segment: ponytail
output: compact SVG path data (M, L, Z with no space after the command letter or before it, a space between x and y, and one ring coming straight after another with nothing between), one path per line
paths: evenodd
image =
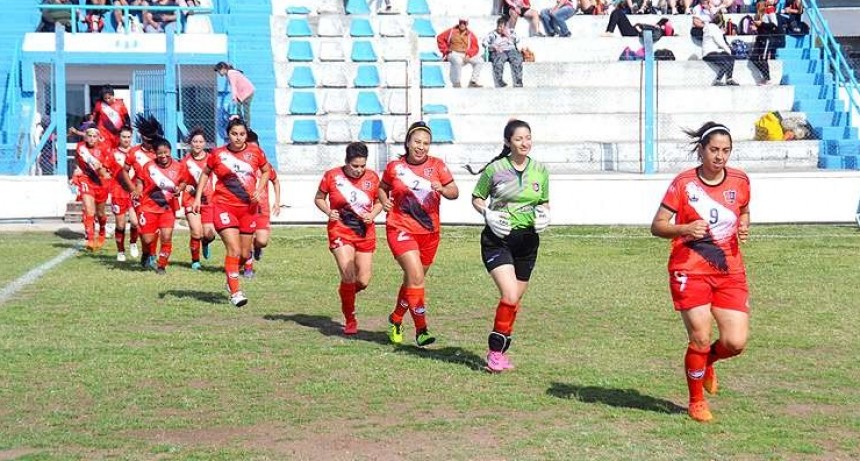
M470 165L466 164L464 167L467 171L473 175L476 175L481 173L491 164L496 161L506 157L511 154L511 148L507 145L505 145L500 153L492 159L482 167L476 171Z
M476 172L470 165L466 165L463 167L473 175L476 175L481 173L491 164L496 161L511 155L510 141L513 136L515 131L519 128L526 128L531 132L529 124L521 120L515 119L511 119L506 125L504 129L504 136L505 144L503 147L501 152Z

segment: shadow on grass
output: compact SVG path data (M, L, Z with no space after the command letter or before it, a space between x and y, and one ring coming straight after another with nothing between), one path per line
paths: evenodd
M385 332L361 330L355 335L345 337L342 332L342 325L328 317L319 315L294 314L290 315L276 314L269 314L262 317L266 320L292 322L305 327L314 328L326 336L335 336L375 343L385 346L392 346ZM433 348L433 346L422 348L412 345L404 344L396 347L395 351L399 353L405 353L424 358L464 365L473 370L483 370L485 362L483 358L459 347L451 347Z
M203 264L200 270L202 272L221 273L225 272L222 266L217 266L207 265ZM171 261L168 269L171 267L181 267L190 271L192 263L187 261Z
M62 228L55 231L54 234L55 236L64 240L80 240L84 238L84 234L79 232L74 231L68 228Z
M669 401L641 394L636 389L616 389L593 386L581 386L554 382L546 392L549 395L564 399L574 399L587 403L600 403L611 406L637 409L667 414L684 413L687 409Z
M184 298L188 298L210 304L223 304L225 300L224 296L219 293L195 290L168 290L159 293L158 295L159 299L163 299L167 297Z
M62 242L55 242L50 245L55 248L66 249L80 249L81 247L80 242L68 241Z

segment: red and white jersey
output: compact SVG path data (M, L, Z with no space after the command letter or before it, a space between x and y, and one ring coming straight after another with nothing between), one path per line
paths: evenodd
M719 185L708 185L700 179L697 168L681 172L673 181L666 193L661 204L667 209L675 212L675 224L686 224L699 220L705 220L708 224L708 232L703 238L694 240L684 237L673 238L668 268L671 273L678 272L689 274L721 274L744 273L745 269L739 248L737 233L741 209L747 206L750 200L750 182L746 174L740 170L726 167L724 180Z
M150 162L138 169L139 176L135 179L143 184L140 200L140 211L158 213L175 210L178 195L184 185L188 184L192 179L184 163L172 160L166 167L161 167L154 161Z
M269 189L268 184L263 190L260 200L260 213L264 215L271 215L271 205L269 198ZM277 181L277 174L274 168L271 168L270 173L269 182L273 184Z
M138 145L131 147L125 160L125 165L137 173L137 170L151 161L154 161L156 156L154 151L147 150L141 145Z
M402 158L393 161L388 164L382 178L382 182L390 187L390 198L393 202L393 208L387 213L386 225L415 234L425 234L439 232L439 211L441 194L431 189L431 182L439 182L444 186L453 182L453 177L444 162L440 159L428 156L427 160L418 165L412 165Z
M241 207L250 205L257 186L261 168L268 163L264 153L255 145L248 143L242 151L234 152L226 146L218 148L210 154L207 160L207 165L217 179L214 187L213 202L231 206Z
M328 231L331 235L343 237L348 239L367 238L373 234L373 225L365 225L362 216L370 213L377 198L380 179L374 171L367 169L361 177L355 178L348 176L344 171L344 167L337 167L325 172L318 189L327 195L330 209L337 210L341 220L328 222Z
M104 167L114 175L117 171L118 165L113 161L113 157L109 152L109 147L101 143L91 147L82 141L77 144L76 149L76 162L81 171L86 179L94 186L107 187L111 186L112 180L101 175L98 171L99 167Z
M122 99L115 98L112 104L108 105L103 101L99 100L95 104L93 112L95 115L95 121L100 132L107 133L115 137L119 135L120 130L126 123L129 118L127 109Z
M189 184L197 188L198 186L197 182L207 164L209 154L202 159L198 160L194 159L192 154L188 153L182 160L188 170L190 175L193 180ZM201 204L205 205L211 203L212 195L214 191L215 174L212 174L207 181L207 183L204 187L203 193L201 197ZM189 199L183 196L183 204L186 206L190 206L194 197L192 194Z
M118 178L114 178L113 185L111 192L112 199L115 203L118 200L126 199L130 198L130 193L123 188L121 182ZM114 160L117 165L124 165L129 154L120 148L116 148L113 153ZM132 174L129 174L130 178L134 178Z

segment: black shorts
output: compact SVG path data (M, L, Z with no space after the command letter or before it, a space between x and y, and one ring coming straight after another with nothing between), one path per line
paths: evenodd
M539 237L533 228L521 229L514 229L504 240L498 237L486 226L481 235L481 246L482 260L488 272L502 265L513 264L517 280L522 281L529 281L536 262L539 245Z
M510 18L510 11L512 8L506 3L504 3L502 9L502 15L505 17ZM522 13L520 16L526 15L524 14L532 8L528 8L524 7L525 8L521 8ZM521 10L518 10L518 14L519 12Z

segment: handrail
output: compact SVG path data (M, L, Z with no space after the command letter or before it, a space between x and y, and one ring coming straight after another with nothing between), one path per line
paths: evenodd
M848 63L839 44L832 33L815 0L803 0L805 10L810 22L810 31L820 39L825 56L825 64L829 63L833 70L837 91L841 85L846 88L850 107L848 113L850 118L851 106L860 113L860 86L854 76L853 70Z
M210 14L214 12L212 8L207 7L157 6L140 6L124 5L120 6L108 5L86 5L64 4L61 5L51 4L36 5L42 10L70 10L72 17L77 19L71 21L72 33L78 33L78 19L82 10L85 15L87 10L109 11L107 12L121 10L123 13L123 21L124 31L126 34L130 33L129 23L131 15L131 11L150 12L171 12L176 15L177 33L181 31L181 22L179 19L180 15L184 12L199 14Z
M9 77L7 81L6 93L4 99L4 105L0 109L2 113L7 114L2 132L10 133L18 128L12 126L12 122L8 116L12 112L11 109L17 107L21 88L20 56L21 52L21 43L19 40L15 46L12 57Z

